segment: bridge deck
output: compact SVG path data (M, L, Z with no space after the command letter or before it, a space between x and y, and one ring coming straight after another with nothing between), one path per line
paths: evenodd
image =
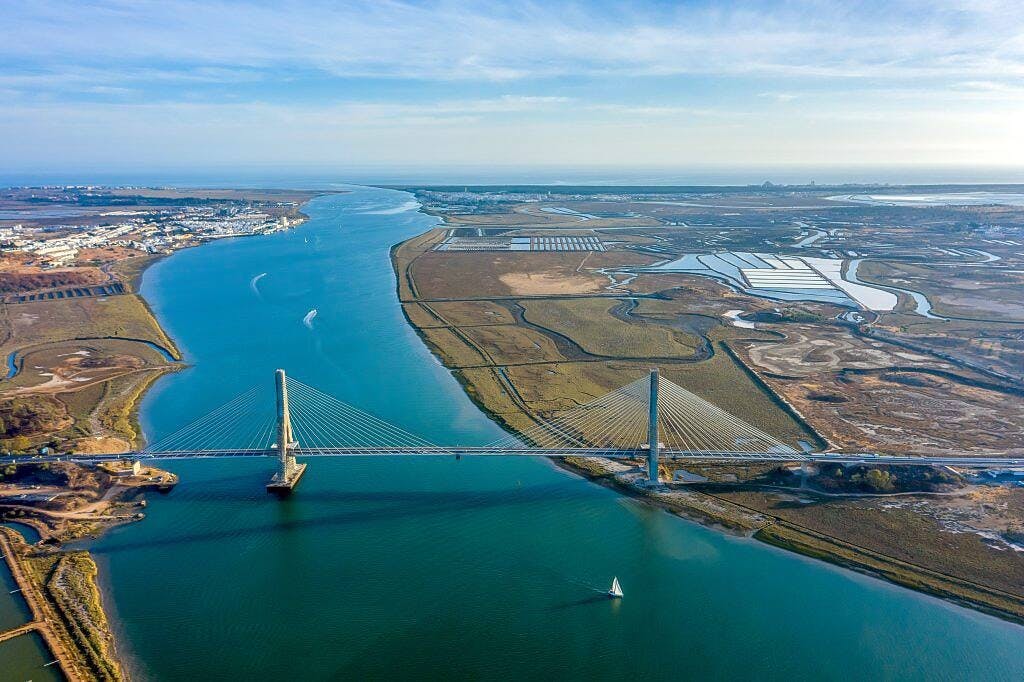
M665 448L660 451L662 458L669 460L685 460L704 463L811 462L941 465L968 467L1013 467L1024 466L1024 458L943 456L885 455L871 453L783 452L760 453L721 451L697 451ZM303 448L293 449L295 457L353 457L468 456L599 457L617 459L641 459L647 456L647 449L573 448L558 449L542 448L448 447L387 447ZM9 456L0 458L0 463L7 464L12 463L73 461L87 463L95 463L129 459L163 460L262 457L278 457L277 449L240 449L236 450L183 450L156 452L148 451L78 455Z

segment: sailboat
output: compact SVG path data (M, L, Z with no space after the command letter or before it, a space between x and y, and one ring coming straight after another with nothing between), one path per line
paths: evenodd
M611 598L623 598L623 593L617 577L614 577L611 587L606 594Z

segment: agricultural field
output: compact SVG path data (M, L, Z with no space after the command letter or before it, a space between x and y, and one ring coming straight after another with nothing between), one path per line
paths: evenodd
M416 189L417 197L447 225L395 247L393 257L405 313L475 401L509 429L521 431L640 378L656 365L664 377L798 449L905 454L1024 455L1024 281L1024 210L1010 206L936 206L925 209L851 201L834 191L739 190L672 193L665 188L562 188L538 192L524 188ZM784 490L803 474L778 465L690 467L709 482L691 485L678 512L732 526L734 516L752 519L759 539L1016 617L1024 617L1024 596L1019 589L1024 563L1015 549L1024 535L1024 496L1013 488L981 485L954 472L941 472L943 498L927 498L905 471L850 470L851 481L812 475L792 493ZM433 247L452 230L507 239L557 234L597 236L604 250L583 252L435 251ZM580 471L605 481L614 474L595 461L579 461ZM678 266L702 255L729 274ZM663 481L682 471L678 462L663 462Z
M425 299L478 299L492 297L574 294L600 292L609 280L605 276L579 271L587 254L548 252L509 253L503 252L468 252L452 253L431 251L420 255L409 267L408 274L415 282L419 297ZM523 268L524 260L530 265Z

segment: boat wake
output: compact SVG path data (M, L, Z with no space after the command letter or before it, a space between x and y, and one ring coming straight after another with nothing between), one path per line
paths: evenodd
M260 292L257 286L257 283L268 274L265 272L257 275L251 279L250 283L250 287L254 293L259 297L261 292Z
M318 311L314 308L309 311L303 318L303 323L308 329L313 329L312 321L316 316Z

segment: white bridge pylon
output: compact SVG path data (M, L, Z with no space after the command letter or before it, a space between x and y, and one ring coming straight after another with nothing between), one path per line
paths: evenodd
M538 418L537 425L484 446L439 446L277 371L274 384L276 399L272 401L260 385L142 450L135 456L157 458L251 456L276 456L281 466L268 488L275 490L291 489L305 468L295 457L357 455L491 455L594 456L625 458L646 458L649 480L656 484L660 457L718 460L804 459L799 452L767 433L658 375L658 370L586 404Z
M685 455L695 458L703 454L713 458L732 453L736 460L747 454L753 458L790 459L799 458L797 451L773 436L727 412L659 375L658 369L650 374L590 402L541 420L536 426L491 445L504 448L524 447L551 452L563 450L570 455L594 449L648 454L649 476L655 482L657 475L656 465L660 455L672 456Z
M1024 467L1024 457L816 452L799 452L778 439L660 376L657 371L592 401L562 412L538 416L537 425L484 446L439 446L277 371L272 396L269 382L256 386L202 417L140 451L99 454L0 455L0 465L65 461L85 463L147 459L163 460L238 457L275 457L280 465L267 490L284 493L293 488L306 467L295 459L322 456L497 456L596 457L646 460L649 482L657 483L660 460L667 459L713 464L739 464L761 462L822 462L845 464L952 466L964 468Z

